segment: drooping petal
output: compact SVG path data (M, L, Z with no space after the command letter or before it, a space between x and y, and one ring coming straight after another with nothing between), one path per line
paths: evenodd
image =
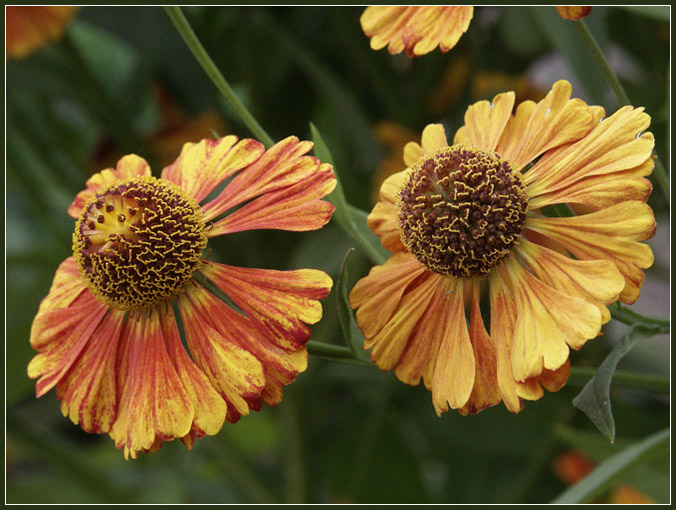
M529 163L549 149L575 141L586 135L592 127L593 119L592 113L588 106L580 99L570 99L572 87L567 81L562 80L555 83L545 98L535 105L528 101L520 104L515 115L507 124L496 150L502 157L510 162L517 170L521 170Z
M403 51L410 57L418 56L428 53L439 46L442 52L446 52L454 46L468 27L473 15L473 6L426 6L422 7L388 6L372 6L366 8L360 19L361 25L364 32L370 39L371 48L375 50L383 49L386 45L390 54L397 54Z
M219 300L201 287L189 283L185 293L179 296L179 307L186 334L186 340L194 361L206 375L212 385L227 402L227 420L234 423L243 415L247 415L250 408L256 406L265 383L264 370L259 360L248 351L239 345L237 336L239 332L233 324L233 331L221 332L212 325L211 317L219 317L223 312Z
M397 227L398 216L396 205L400 191L405 185L411 173L410 168L390 176L382 183L380 190L380 200L375 206L367 218L367 223L373 232L381 238L381 244L389 251L393 253L405 251L405 247L401 242L401 237Z
M61 402L62 413L70 418L75 424L79 423L84 431L96 433L108 433L116 417L117 407L116 375L115 370L118 346L125 314L121 311L111 310L109 314L103 319L92 335L90 340L70 369L57 385L57 397Z
M496 95L492 102L480 101L470 106L465 114L464 120L465 124L456 132L454 143L472 144L490 151L494 151L511 116L515 100L514 91Z
M236 136L231 135L217 140L206 139L196 143L185 143L180 155L174 163L164 168L161 175L163 179L169 180L182 188L192 196L197 202L201 202L220 184L229 177L247 167L259 159L264 152L264 145L255 140L247 139L239 141Z
M192 404L194 411L194 417L189 434L181 438L188 448L192 447L193 441L206 435L214 435L220 431L225 420L227 406L224 400L213 387L206 376L190 358L181 342L175 318L172 313L161 313L160 318L160 325L168 355Z
M84 205L99 192L104 190L118 181L143 176L151 176L151 170L147 162L142 158L136 155L133 154L122 157L118 162L115 169L109 168L95 174L86 182L86 189L77 194L75 199L68 210L68 214L74 218L78 218L82 212Z
M476 362L465 316L463 287L460 282L456 281L455 289L451 288L445 297L445 301L443 313L441 320L444 324L445 332L439 350L432 382L432 399L437 415L449 409L462 409L468 402L475 382L476 368Z
M528 219L526 226L531 229L556 241L579 259L588 260L612 260L625 278L625 286L618 299L624 303L634 303L638 298L644 275L642 270L651 266L654 260L652 250L647 244L639 242L648 239L654 235L656 226L652 209L643 202L628 201L588 214L563 218L532 217Z
M478 280L471 283L471 310L469 334L475 359L475 378L473 387L468 402L458 411L465 416L469 413L475 414L500 402L501 398L497 377L497 353L485 327L481 314L479 303L480 289Z
M649 127L650 117L640 108L634 109L628 106L619 110L610 117L602 121L595 122L594 127L585 137L574 143L546 153L524 176L528 193L535 207L560 202L575 202L587 204L597 208L607 207L621 201L632 200L638 194L639 199L650 192L650 183L643 176L649 174L652 169L651 153L654 146L654 138L651 133L643 132ZM599 197L598 193L605 185L610 188ZM634 169L628 175L625 171ZM632 182L631 176L637 181Z
M623 276L611 260L577 260L563 255L557 252L522 239L518 246L518 252L536 277L556 289L569 295L576 296L596 305L601 312L604 325L610 320L610 314L606 306L616 301L625 285Z
M540 375L543 369L556 370L568 360L569 346L578 349L588 340L598 335L602 326L601 313L596 306L582 299L568 295L546 284L527 271L511 256L504 263L503 275L508 277L516 306L517 314L511 353L512 372L518 382Z
M122 334L125 339L121 344L123 348L120 353L128 370L118 373L118 387L122 388L119 400L117 417L110 433L118 448L124 448L125 458L136 458L139 451L153 451L161 447L161 442L183 437L190 432L195 412L189 396L185 389L167 352L160 324L159 313L155 308L148 311L130 312Z
M32 378L40 378L36 384L36 396L40 397L46 393L63 378L89 342L94 332L108 311L108 306L101 304L87 289L77 293L77 297L63 308L56 308L46 307L39 311L32 324L30 340L31 346L39 352L31 361L28 366L28 375Z
M307 269L288 271L281 271L241 268L213 263L204 264L201 271L209 279L233 301L265 336L281 347L293 350L301 349L310 338L311 333L308 324L314 324L322 318L322 307L319 301L327 296L332 286L332 279L322 271Z
M313 144L307 141L301 141L292 136L281 141L270 148L253 163L238 172L217 197L204 205L203 210L206 221L214 219L240 204L244 204L256 197L279 189L288 188L307 179L316 173L326 172L330 166L321 164L315 157L306 155L312 148Z
M400 301L410 284L425 273L425 268L411 255L407 253L398 253L389 258L383 266L374 266L367 276L358 281L352 290L349 297L351 308L359 308L356 313L357 322L367 338L371 338L378 333L391 318Z
M213 237L225 234L256 229L279 229L291 231L304 231L317 229L328 223L335 207L330 203L321 199L333 191L337 183L330 165L324 164L319 167L315 173L288 187L269 191L222 219L215 222L207 232L208 237Z

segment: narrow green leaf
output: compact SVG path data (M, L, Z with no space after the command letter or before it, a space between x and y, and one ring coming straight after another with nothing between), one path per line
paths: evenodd
M338 314L346 345L354 355L354 357L359 359L368 360L368 356L361 346L363 346L364 338L357 325L349 303L348 275L347 266L347 262L354 250L352 247L346 254L341 266L340 273L336 286L336 294Z
M337 182L336 188L327 198L335 207L332 219L361 247L372 262L376 264L383 264L387 259L389 254L382 246L378 238L368 227L366 223L367 213L349 204L346 199L337 170L333 167ZM317 157L322 161L333 165L333 159L318 129L311 122L310 126L313 140L315 145L314 150Z
M555 504L571 504L587 502L605 490L609 485L631 469L649 458L654 454L669 448L670 432L668 428L650 436L628 447L599 464L595 470L580 482L567 489L550 503Z
M633 347L643 340L662 332L659 326L640 324L635 324L627 332L602 363L594 376L584 387L578 396L573 399L573 405L583 411L591 420L605 437L612 443L615 439L615 425L610 402L610 385L618 363Z

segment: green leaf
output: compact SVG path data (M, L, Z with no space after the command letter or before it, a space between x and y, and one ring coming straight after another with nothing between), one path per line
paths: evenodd
M637 14L652 18L659 21L670 22L670 6L641 6L619 5L615 7Z
M367 213L351 205L347 201L337 172L334 167L337 183L335 190L326 198L336 207L332 218L364 251L372 262L376 264L383 264L390 254L382 247L378 238L368 227L366 223ZM310 126L315 146L314 151L317 157L322 161L333 165L333 159L318 129L311 122Z
M349 296L347 262L354 250L352 247L346 254L340 269L340 275L336 287L336 294L338 314L345 342L348 347L357 359L368 360L368 356L361 346L363 346L364 338L357 325L349 303Z
M580 482L566 490L550 503L554 504L571 504L587 502L602 492L612 483L628 471L657 453L669 447L670 433L669 429L665 429L650 436L626 448L621 452L606 459L590 474Z
M662 332L660 326L637 323L631 327L602 363L594 376L584 387L578 396L573 399L573 405L583 411L597 427L602 434L612 443L615 439L615 425L612 413L609 394L611 382L618 363L633 347L643 340Z

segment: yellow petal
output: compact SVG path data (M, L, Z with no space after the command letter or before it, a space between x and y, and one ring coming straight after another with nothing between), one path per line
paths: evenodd
M448 144L444 128L442 124L429 124L424 129L422 135L422 148L425 154L429 156L434 154L437 149L443 148L448 146Z
M453 142L476 145L487 150L494 151L512 114L515 98L514 91L496 95L491 104L487 101L480 101L470 106L467 111L464 118L465 123L456 134Z
M422 157L425 153L423 149L417 142L410 142L405 145L404 150L404 163L409 167L413 166L421 156Z

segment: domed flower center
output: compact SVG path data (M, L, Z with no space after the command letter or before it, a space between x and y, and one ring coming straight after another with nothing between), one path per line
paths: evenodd
M521 233L525 222L528 202L520 174L514 171L508 162L502 159L496 153L469 145L458 144L435 151L433 156L420 158L413 167L409 180L400 193L399 208L399 224L402 242L415 257L431 271L444 275L464 278L489 273L509 252Z
M84 206L83 211L76 224L73 236L73 250L80 274L96 297L113 308L124 310L140 310L177 294L200 264L201 254L207 242L201 210L196 202L176 185L164 180L144 176L118 182L98 194Z

